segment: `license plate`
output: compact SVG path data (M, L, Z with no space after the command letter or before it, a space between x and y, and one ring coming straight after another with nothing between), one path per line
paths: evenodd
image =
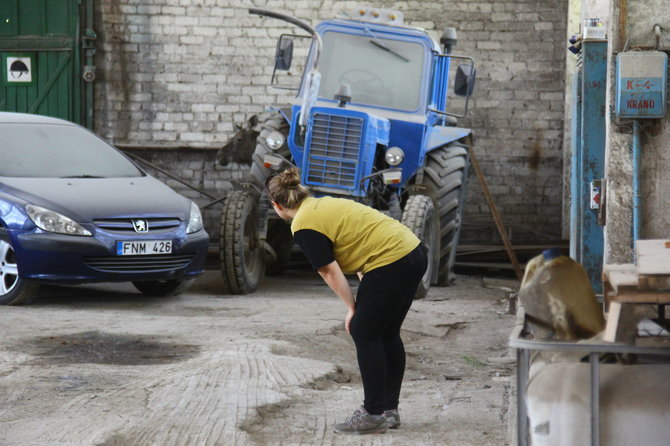
M125 256L134 255L151 255L168 254L172 253L172 240L157 240L153 241L116 241L116 251L117 255Z

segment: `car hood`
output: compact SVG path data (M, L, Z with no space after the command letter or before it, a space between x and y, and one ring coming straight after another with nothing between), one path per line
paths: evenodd
M146 218L155 217L176 217L187 222L190 214L190 205L189 200L178 194L158 180L150 176L128 178L84 178L80 179L44 178L0 178L0 187L6 192L30 204L44 207L63 214L81 223L100 218L116 218L142 216Z

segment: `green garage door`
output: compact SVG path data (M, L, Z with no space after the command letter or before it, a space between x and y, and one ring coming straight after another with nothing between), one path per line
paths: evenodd
M83 86L81 56L80 14L82 10L82 0L0 0L0 98L0 110L32 113L57 117L90 126L89 117L92 105L86 96L93 92ZM83 39L88 44L92 43L92 39Z

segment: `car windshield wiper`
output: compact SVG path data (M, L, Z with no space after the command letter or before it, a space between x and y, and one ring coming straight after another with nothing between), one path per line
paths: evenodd
M105 177L91 175L86 174L80 175L64 176L59 178L71 178L75 179L84 178L103 178Z
M399 58L406 62L410 62L410 60L394 50L389 47L380 40L372 31L365 27L365 31L373 38L369 42L375 46L394 55Z

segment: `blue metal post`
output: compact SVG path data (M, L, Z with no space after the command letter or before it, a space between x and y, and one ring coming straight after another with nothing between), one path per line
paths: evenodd
M633 186L633 243L634 247L633 252L636 252L637 241L640 239L641 231L641 224L640 217L641 213L640 204L640 183L639 179L640 171L640 154L641 150L640 145L640 121L634 118L633 123L633 160L632 164ZM632 261L636 261L635 257Z
M595 293L602 294L602 283L601 279L604 248L603 227L598 224L598 210L590 208L591 183L604 177L606 106L607 50L607 42L603 40L585 40L582 44L580 132L580 158L577 163L577 195L572 198L577 201L577 212L570 217L577 219L578 245L576 260L582 264L588 273Z
M580 200L574 198L582 196L582 184L580 180L582 169L581 162L582 158L581 135L582 104L581 95L582 74L581 69L581 55L579 55L580 59L578 63L579 68L574 76L572 88L573 99L571 129L571 171L570 196L573 197L570 203L570 256L577 260L581 259L581 237L582 207L579 206Z

